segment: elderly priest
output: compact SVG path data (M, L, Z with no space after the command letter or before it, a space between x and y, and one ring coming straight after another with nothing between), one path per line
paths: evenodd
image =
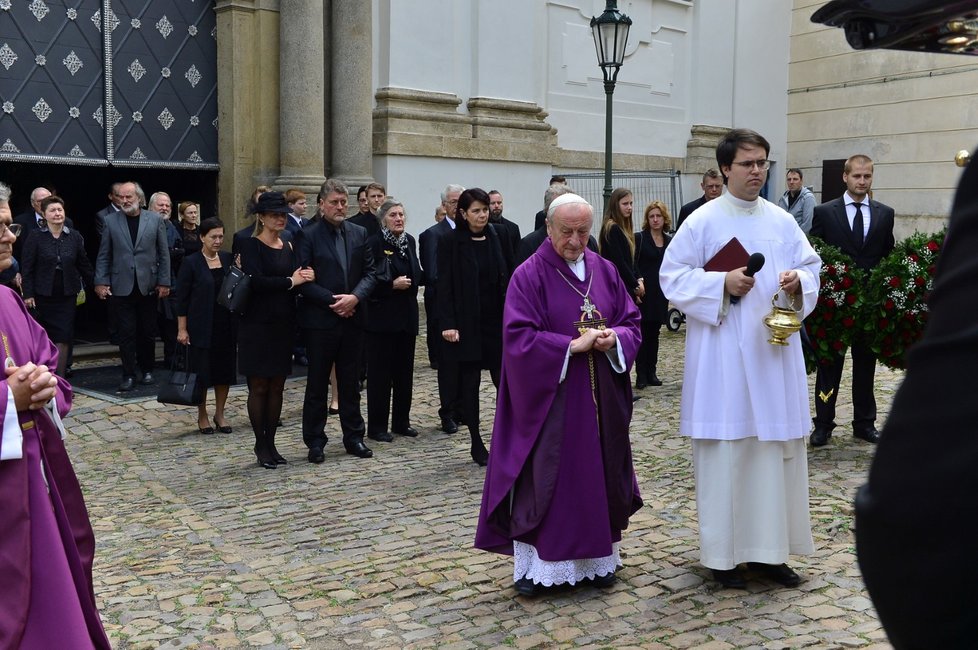
M604 587L614 583L619 560L619 542L630 517L642 504L633 469L629 436L632 402L628 372L640 343L640 314L612 264L586 248L593 221L593 209L581 196L566 194L552 201L547 216L548 239L512 275L505 306L503 330L504 356L489 461L475 545L484 550L515 555L514 582L518 593L531 596L542 586L588 582Z

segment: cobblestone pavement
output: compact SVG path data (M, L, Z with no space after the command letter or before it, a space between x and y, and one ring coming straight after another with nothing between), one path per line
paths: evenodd
M749 591L719 589L699 562L689 441L676 435L682 372L683 332L663 332L659 373L666 385L641 391L632 426L635 466L645 503L624 535L619 583L605 592L591 587L560 589L532 600L514 596L511 559L472 549L484 474L468 457L467 434L449 436L437 430L435 375L424 362L424 340L419 338L413 422L422 435L389 443L370 442L376 457L365 461L343 454L336 420L328 422L330 439L324 465L307 464L299 426L303 380L289 381L278 447L291 463L273 472L256 467L246 415L244 388L233 389L228 413L234 434L199 436L194 411L147 401L123 406L80 395L70 418L68 446L83 486L97 538L94 588L114 647L402 648L565 647L706 648L889 647L863 587L854 555L851 499L863 480L874 448L851 437L848 426L840 426L829 446L810 452L811 502L816 554L791 561L806 580L795 590L752 582ZM877 385L882 420L902 375L880 368ZM494 391L486 376L482 396L482 430L490 431ZM839 422L847 422L850 410L848 385L842 386Z

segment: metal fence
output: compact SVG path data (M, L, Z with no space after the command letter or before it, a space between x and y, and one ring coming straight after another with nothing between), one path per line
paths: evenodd
M674 225L683 202L680 173L673 171L646 171L638 172L618 171L612 173L612 188L624 187L631 190L634 202L633 223L637 229L641 227L642 216L648 203L654 200L662 201L669 209ZM596 218L600 216L604 211L603 189L604 185L604 172L563 172L555 171L554 174L564 176L569 186L578 194L590 202L594 206Z

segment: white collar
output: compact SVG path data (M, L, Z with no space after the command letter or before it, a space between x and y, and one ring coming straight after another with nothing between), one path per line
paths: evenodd
M586 274L586 268L584 260L585 256L583 250L580 256L576 261L570 261L564 260L570 269L580 281L584 281Z

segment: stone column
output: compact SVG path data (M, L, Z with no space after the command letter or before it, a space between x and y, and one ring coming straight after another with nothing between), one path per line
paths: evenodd
M316 63L324 60L324 34L323 3L318 0L289 0L280 4L280 76L280 173L274 184L278 190L295 186L315 195L324 180L325 158L325 140L324 113L320 108L326 102L323 67Z
M355 193L358 187L373 180L372 156L373 144L372 117L372 37L371 2L342 2L332 2L332 33L340 35L340 40L334 47L331 59L331 150L332 154L331 175L344 181L352 195L351 208L356 211Z

